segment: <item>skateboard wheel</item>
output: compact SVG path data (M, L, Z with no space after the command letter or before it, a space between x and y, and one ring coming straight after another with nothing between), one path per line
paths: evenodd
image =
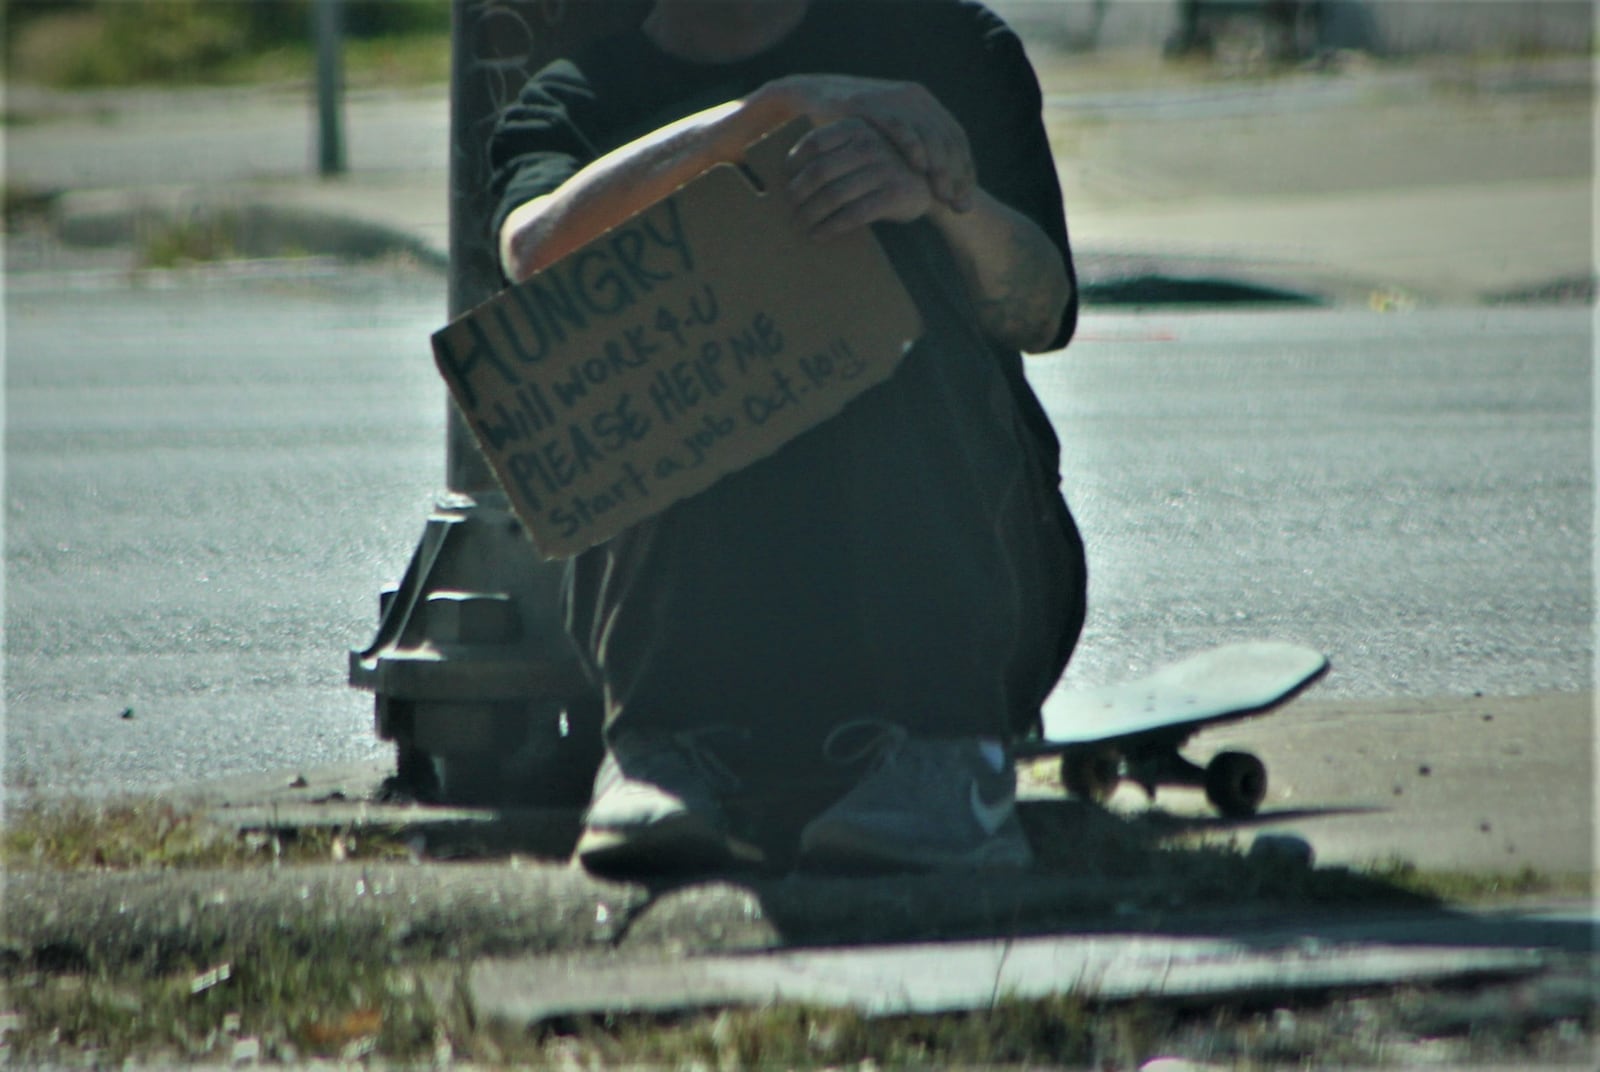
M1079 749L1068 749L1062 755L1060 765L1061 782L1070 795L1098 804L1104 804L1115 791L1121 776L1121 757L1115 749L1090 747Z
M1228 817L1247 817L1255 814L1266 794L1267 776L1265 765L1254 755L1242 752L1223 752L1216 755L1207 766L1205 773L1205 789L1208 800L1219 813Z

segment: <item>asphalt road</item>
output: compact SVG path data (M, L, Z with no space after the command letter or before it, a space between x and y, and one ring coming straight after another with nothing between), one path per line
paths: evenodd
M345 685L345 651L370 639L379 590L401 573L443 479L444 402L425 339L444 319L442 281L422 272L312 268L295 274L239 269L129 287L113 276L13 278L8 301L6 472L6 783L89 792L151 789L208 778L372 758L387 750L372 735L369 697ZM1371 697L1579 692L1591 683L1589 312L1585 308L1431 311L1389 316L1359 311L1087 315L1074 347L1030 366L1065 443L1065 485L1091 549L1092 620L1067 683L1115 681L1198 647L1251 636L1294 639L1328 650L1337 669L1319 691L1326 696Z
M1390 316L1355 311L1094 317L1064 359L1035 363L1035 381L1066 444L1065 483L1091 549L1091 625L1067 681L1098 682L1217 641L1266 636L1297 640L1328 651L1336 669L1320 693L1360 697L1512 694L1589 689L1592 657L1590 311L1577 308L1437 310Z
M226 773L279 769L379 755L370 722L370 698L347 687L344 649L364 643L376 618L378 592L401 573L443 477L445 400L431 367L426 335L444 320L443 283L429 275L342 271L334 276L203 279L156 289L98 285L29 292L8 283L7 461L7 782L81 791L151 788Z

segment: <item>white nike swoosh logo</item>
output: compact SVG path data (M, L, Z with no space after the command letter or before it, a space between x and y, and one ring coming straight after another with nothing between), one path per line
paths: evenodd
M973 782L969 786L970 804L975 817L980 825L989 836L994 835L1014 811L1014 800L1010 795L995 803L989 803L982 798L977 783Z

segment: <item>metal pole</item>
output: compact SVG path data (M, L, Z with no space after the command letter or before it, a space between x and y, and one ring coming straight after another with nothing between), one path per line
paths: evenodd
M440 498L402 580L380 597L380 623L371 645L350 653L350 682L374 692L376 732L397 745L397 787L413 796L465 803L572 805L584 801L601 754L599 699L579 667L559 620L560 566L539 559L454 404L447 403L446 491ZM452 0L452 44L448 312L454 318L494 295L503 285L488 224L494 206L487 149L497 115L512 100L528 73L586 39L643 17L641 0L568 4L557 0Z
M323 178L342 174L347 170L342 125L342 101L343 85L342 58L343 0L314 0L312 14L316 61L316 84L318 127L318 171Z
M504 46L509 35L503 29L498 42L485 29L497 13L479 0L455 0L451 6L451 142L449 164L449 251L448 314L453 319L491 297L502 286L487 226L493 207L489 202L490 184L487 149L496 113L507 101L502 98L515 81L494 77L497 67L514 67L518 82L526 69L527 55L503 59L485 53L494 43ZM447 402L446 485L451 492L469 495L498 490L496 480L454 405ZM499 17L512 20L510 12ZM523 47L532 49L531 39Z

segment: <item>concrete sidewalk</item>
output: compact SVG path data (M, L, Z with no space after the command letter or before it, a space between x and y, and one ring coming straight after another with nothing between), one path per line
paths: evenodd
M1370 67L1242 85L1192 76L1179 81L1149 58L1115 56L1092 59L1036 52L1071 227L1086 285L1113 281L1131 272L1255 281L1337 302L1372 301L1385 307L1588 292L1593 273L1593 126L1590 70L1582 61L1550 61L1521 80L1489 77L1471 63L1387 71ZM354 257L393 250L442 267L448 250L447 106L443 89L351 95L346 103L351 172L325 181L307 173L315 132L310 102L297 92L180 91L87 99L32 91L13 92L11 110L33 120L7 130L7 182L12 188L51 194L57 232L73 242L127 243L140 228L209 211L249 222L245 253L311 252Z

